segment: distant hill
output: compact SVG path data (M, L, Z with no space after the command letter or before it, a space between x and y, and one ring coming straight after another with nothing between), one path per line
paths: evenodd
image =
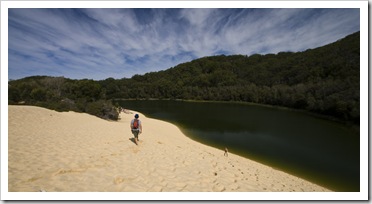
M337 118L341 120L359 124L360 82L360 33L357 32L338 41L325 46L300 52L281 52L277 54L261 55L257 54L249 56L244 55L218 56L205 57L181 64L164 71L153 72L142 75L136 75L129 79L124 78L117 80L110 78L100 81L86 80L72 80L63 78L47 77L30 77L9 82L9 103L18 103L23 100L25 103L38 104L52 103L65 104L62 109L73 108L86 112L86 104L107 101L113 99L148 99L152 98L161 99L205 100L224 101L239 101L273 105L305 110ZM60 86L49 81L60 80ZM78 108L79 102L82 107Z

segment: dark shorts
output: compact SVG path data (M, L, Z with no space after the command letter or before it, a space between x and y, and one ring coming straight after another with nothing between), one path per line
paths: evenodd
M135 138L138 138L139 132L139 130L132 130L132 134L133 134Z

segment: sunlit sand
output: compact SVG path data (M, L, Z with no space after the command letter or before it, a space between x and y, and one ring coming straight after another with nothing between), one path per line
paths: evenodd
M195 142L184 135L175 125L146 117L139 112L143 127L143 132L139 137L139 146L133 142L129 124L136 112L122 113L118 122L104 120L87 114L71 112L58 112L38 107L24 106L9 106L8 149L8 191L21 192L121 192L221 192L225 191L234 192L290 192L294 191L305 192L323 192L329 190L299 178L253 161L230 153L224 157L225 149L217 149Z

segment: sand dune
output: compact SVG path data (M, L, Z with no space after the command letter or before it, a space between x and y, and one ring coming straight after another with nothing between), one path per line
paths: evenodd
M324 192L329 190L294 176L239 156L230 153L228 157L224 157L224 151L207 146L194 141L185 136L177 127L169 123L149 118L140 113L140 118L144 124L138 147L132 141L132 135L129 128L129 123L134 114L121 114L121 119L117 122L103 120L87 114L71 112L57 112L37 107L25 106L9 106L8 149L8 187L10 192L36 192L40 191L55 192L202 192L290 192L294 191L307 192Z

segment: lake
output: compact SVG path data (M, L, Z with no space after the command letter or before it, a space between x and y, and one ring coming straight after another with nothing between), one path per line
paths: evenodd
M231 152L305 179L335 191L349 191L358 192L360 183L360 134L357 130L336 122L313 116L304 112L280 108L265 106L240 103L210 102L193 102L162 100L127 100L118 102L122 107L138 111L149 117L170 122L178 126L184 134L196 141L221 149L221 153L226 146Z

